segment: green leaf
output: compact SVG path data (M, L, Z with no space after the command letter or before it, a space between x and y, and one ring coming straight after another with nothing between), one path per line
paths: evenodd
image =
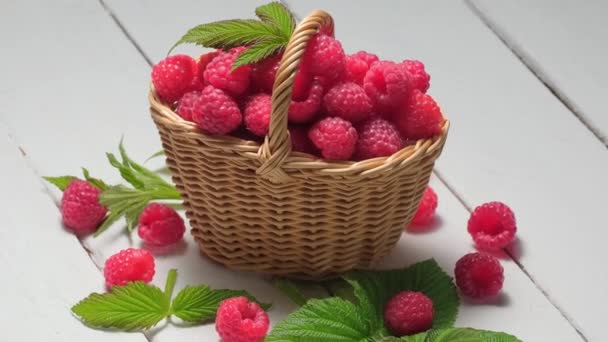
M274 281L274 285L294 303L299 306L306 305L307 299L301 292L293 282L287 279L283 278L279 278Z
M87 181L94 186L103 191L107 189L107 184L100 179L91 177L89 172L88 169L87 169L83 167L82 169L83 173L84 176Z
M123 165L112 153L107 153L106 155L110 164L114 167L118 169L123 179L130 183L134 188L139 189L145 188L143 183L128 166Z
M43 176L42 178L54 185L62 191L64 191L71 181L78 178L74 176L65 175L67 176L52 177L48 176Z
M368 329L367 319L357 307L352 303L341 298L334 297L326 299L311 299L306 304L296 311L287 316L283 321L279 322L265 340L267 342L279 341L283 342L292 341L365 341L371 336L372 332Z
M291 36L296 26L295 20L292 14L284 5L279 2L271 2L271 3L257 7L255 11L256 15L263 21L273 25L279 29L288 40Z
M255 63L264 59L276 53L284 47L286 43L282 38L278 37L279 38L272 38L272 39L260 42L250 47L246 51L241 52L233 64L231 70L234 70L239 67L244 65L251 64Z
M166 155L164 150L159 150L153 154L144 161L144 164L153 159L158 157Z
M244 296L253 301L258 301L245 291L239 290L220 289L214 290L205 285L199 286L188 286L181 290L173 301L171 308L171 312L176 316L185 321L192 322L200 322L209 320L215 318L216 312L219 305L224 299L241 296ZM258 303L266 311L270 306L270 304Z
M482 336L482 340L485 342L522 342L521 340L514 336L503 332L494 332L490 331L478 330L481 334Z
M433 302L435 311L434 328L444 328L451 327L454 323L458 312L459 298L451 277L445 273L435 261L431 259L413 265L403 269L368 272L356 272L348 274L344 277L353 287L361 309L370 320L373 327L382 326L384 305L392 296L401 291L419 291L428 296Z
M100 294L94 293L89 296L72 307L72 312L83 320L85 324L95 327L104 328L116 328L129 331L149 328L155 325L169 314L169 300L161 290L157 287L140 282L132 282L124 286L113 286L111 293Z
M410 336L402 337L400 341L409 342L522 342L514 336L499 332L497 332L467 328L448 328L446 329L433 329L426 332ZM391 340L382 340L382 342L387 342Z

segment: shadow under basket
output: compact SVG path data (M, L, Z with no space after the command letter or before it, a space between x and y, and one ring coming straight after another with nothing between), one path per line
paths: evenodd
M440 135L404 148L391 156L357 162L325 161L304 153L292 152L287 125L287 113L296 70L309 39L322 27L325 33L333 34L333 21L327 13L316 10L298 25L283 55L273 89L270 131L262 144L229 136L212 136L203 134L194 123L183 120L168 106L161 102L152 87L149 96L152 117L158 129L173 179L182 196L193 235L205 255L229 268L302 279L318 279L330 277L349 270L373 268L394 246L414 214L428 183L435 161L442 151L450 124L446 119Z

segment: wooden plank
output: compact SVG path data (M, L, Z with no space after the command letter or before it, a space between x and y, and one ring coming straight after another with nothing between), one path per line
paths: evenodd
M86 252L74 236L63 231L60 224L60 217L57 208L49 198L39 177L28 167L17 145L11 143L6 126L0 123L0 153L4 165L0 171L0 186L4 195L0 197L0 213L3 223L0 232L0 241L4 242L0 252L0 262L3 266L3 280L0 284L1 298L4 308L0 313L3 329L3 339L15 341L44 341L48 340L61 341L146 341L145 337L138 333L127 334L91 329L80 323L70 312L70 307L93 291L103 291L102 276L89 259Z
M544 0L531 2L520 0L513 1L473 0L471 1L492 28L523 60L539 77L558 93L604 142L608 145L608 106L603 99L608 92L608 67L605 61L608 55L608 26L604 20L608 15L608 1L598 1Z
M326 8L334 14L339 35L347 50L354 51L363 46L387 59L416 58L424 60L432 76L431 94L435 96L453 123L446 148L437 169L470 207L492 200L500 200L512 205L518 218L520 242L512 252L547 294L565 313L589 340L603 340L602 319L608 312L604 303L608 302L608 274L603 269L602 261L608 257L604 244L606 233L600 228L605 220L603 194L608 193L608 156L604 146L536 78L464 4L421 1L402 2L392 1L380 6L365 2L351 2L351 6L342 6L337 2L309 1L305 2L288 2L301 14L318 7Z

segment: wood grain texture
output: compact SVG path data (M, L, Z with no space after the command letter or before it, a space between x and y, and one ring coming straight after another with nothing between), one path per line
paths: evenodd
M590 127L604 143L608 145L608 106L604 98L608 92L608 67L605 62L608 55L608 26L605 19L608 15L608 2L604 1L542 0L530 2L521 0L511 1L481 0L471 0L474 5L488 21L491 26L540 78L556 91Z

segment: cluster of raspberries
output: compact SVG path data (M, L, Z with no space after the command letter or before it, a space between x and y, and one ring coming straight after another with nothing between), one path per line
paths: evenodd
M330 160L361 160L392 155L408 144L440 134L444 119L439 107L431 96L427 94L430 78L421 62L414 60L405 60L400 63L381 60L376 55L362 51L347 56L339 41L323 33L319 33L311 38L297 71L288 113L289 128L293 150L311 154ZM240 47L224 51L220 50L204 54L197 61L190 56L178 55L168 57L153 67L152 79L156 92L163 101L172 106L183 119L194 122L203 133L211 135L231 135L241 138L260 141L268 133L271 110L271 96L275 77L282 55L277 54L255 64L241 66L233 70L233 63L246 48Z

